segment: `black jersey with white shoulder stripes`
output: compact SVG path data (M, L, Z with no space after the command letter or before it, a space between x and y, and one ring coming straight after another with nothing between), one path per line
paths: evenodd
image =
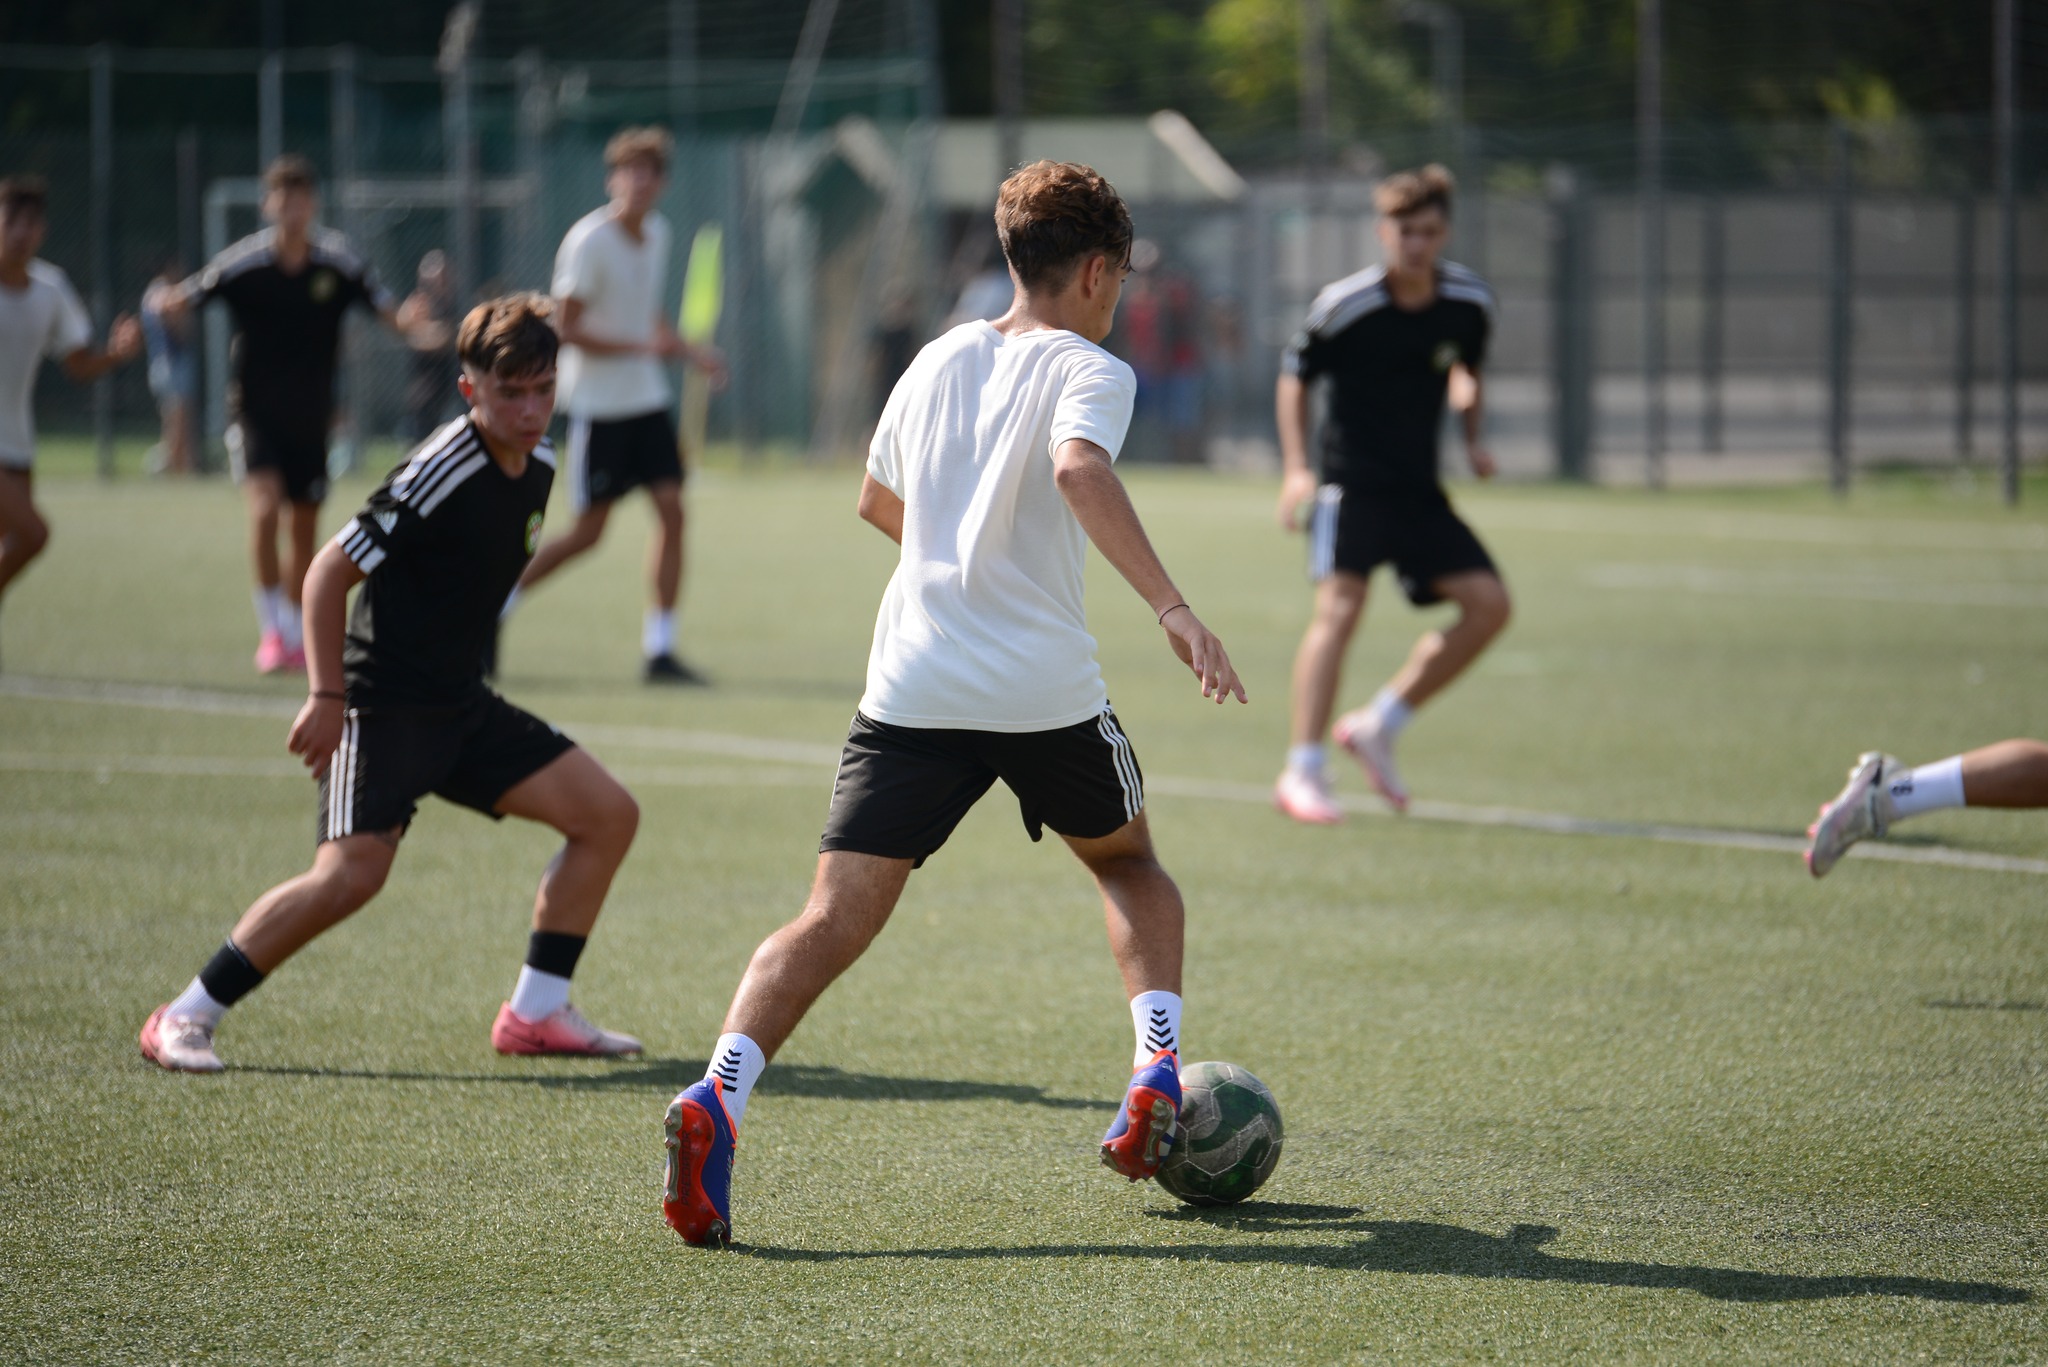
M1283 356L1283 370L1308 382L1320 381L1326 402L1319 446L1323 482L1382 493L1419 493L1439 488L1439 440L1450 369L1459 362L1477 372L1484 360L1496 307L1491 290L1473 271L1453 263L1439 262L1437 297L1424 309L1406 310L1394 302L1380 265L1331 284L1316 298L1304 329L1290 343Z
M229 306L239 335L234 352L232 400L236 414L279 440L325 444L333 408L336 367L343 317L353 305L381 312L397 305L371 268L338 233L320 227L312 231L307 261L294 273L282 269L276 248L276 228L267 228L228 247L183 285L187 296L195 306L218 298Z
M555 467L554 451L546 439L530 454L520 475L513 477L489 454L470 417L444 425L387 477L334 540L366 576L349 619L343 659L349 706L460 704L483 689L483 659L499 614L537 546Z

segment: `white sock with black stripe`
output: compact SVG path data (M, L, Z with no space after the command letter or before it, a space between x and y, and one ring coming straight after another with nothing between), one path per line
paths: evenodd
M1155 990L1140 993L1129 1000L1136 1037L1133 1070L1147 1066L1161 1050L1178 1055L1183 999L1176 993Z
M759 1045L744 1034L729 1032L718 1038L705 1077L719 1079L724 1103L736 1130L741 1122L751 1091L765 1068L766 1058Z

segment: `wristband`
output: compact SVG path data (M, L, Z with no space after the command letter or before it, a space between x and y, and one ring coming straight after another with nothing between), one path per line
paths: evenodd
M316 690L311 692L310 696L317 699L327 699L339 701L346 701L346 695L342 692L327 690Z
M1183 608L1188 608L1188 604L1184 602L1180 602L1171 606L1159 614L1157 620L1157 624L1163 625L1164 616L1170 614L1172 611Z

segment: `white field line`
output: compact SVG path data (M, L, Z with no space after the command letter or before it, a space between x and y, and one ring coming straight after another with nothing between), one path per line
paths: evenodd
M1524 503L1511 500L1473 499L1474 520L1484 529L1549 532L1571 535L1674 537L1773 544L1852 547L1870 551L2022 552L2048 550L2048 525L2036 522L2016 524L1899 519L1871 519L1759 512L1711 512L1629 508L1595 509Z
M1600 563L1587 566L1581 572L1582 581L1597 588L1722 595L1861 601L1932 606L2036 609L2048 606L2048 584L1917 581L1841 574L1727 569L1707 566Z
M755 761L753 766L613 766L621 780L656 786L808 786L838 760L838 747L719 733L660 728L564 723L566 732L602 745L703 753ZM1586 818L1510 808L1418 800L1411 804L1407 819L1456 825L1505 828L1557 835L1630 839L1793 856L1805 847L1799 838L1775 833ZM279 717L295 714L291 702L190 689L0 676L0 696L217 714ZM290 763L173 756L65 756L0 751L0 771L240 777L301 777L305 771ZM1937 845L1904 845L1867 842L1852 849L1850 858L2048 877L2048 860L2001 855ZM1153 794L1261 806L1271 805L1271 791L1263 785L1151 774L1145 784ZM1377 800L1343 800L1351 814L1392 818ZM778 771L761 765L793 766Z

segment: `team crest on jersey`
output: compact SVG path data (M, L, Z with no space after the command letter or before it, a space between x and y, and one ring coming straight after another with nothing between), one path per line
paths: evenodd
M335 294L338 287L338 279L333 271L322 268L314 272L309 283L309 291L314 301L320 303L327 303Z
M1438 344L1433 353L1432 362L1435 369L1439 372L1447 372L1459 359L1458 347L1454 342L1446 340Z
M525 541L525 549L528 555L533 554L537 548L544 515L537 511L530 515L526 526Z

